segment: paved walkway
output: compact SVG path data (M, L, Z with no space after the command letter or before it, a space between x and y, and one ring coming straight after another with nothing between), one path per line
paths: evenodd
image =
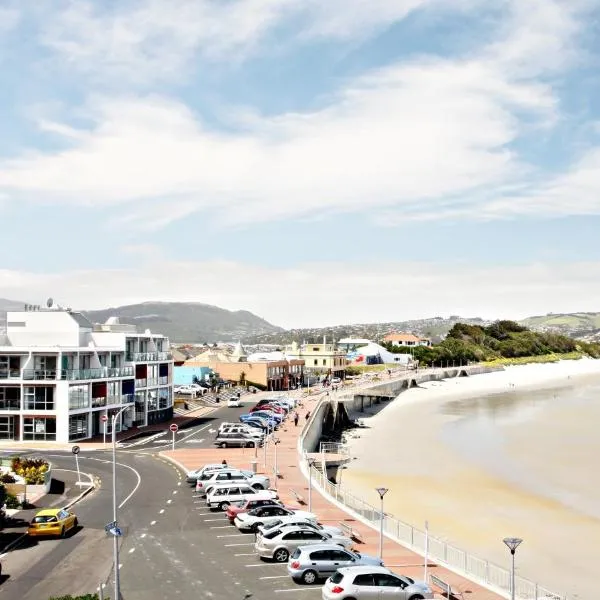
M263 449L183 449L161 452L161 455L176 461L186 470L192 470L208 463L216 463L226 458L229 464L250 469L254 460L258 461L258 470L271 476L273 487L277 487L281 499L288 504L298 504L293 492L299 493L308 502L308 482L300 470L297 449L297 441L305 420L306 411L313 411L317 403L316 399L305 399L303 408L299 409L301 419L298 428L289 419L276 434L280 441L277 447L277 467L281 476L276 484L273 475L275 460L274 444L268 444L266 454ZM357 544L356 548L361 552L377 556L379 545L379 536L378 532L352 517L313 489L312 498L312 509L324 524L333 524L346 523L359 532L364 542ZM385 537L383 557L387 566L393 570L418 579L422 579L424 570L424 558ZM428 571L439 576L473 600L498 600L502 597L448 570L430 563Z

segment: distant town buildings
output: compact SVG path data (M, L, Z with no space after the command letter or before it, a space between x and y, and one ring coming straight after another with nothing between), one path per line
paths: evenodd
M307 376L318 377L326 376L344 378L347 363L346 352L334 343L327 343L324 338L323 343L307 343L299 344L295 342L285 347L285 356L290 360L297 360L304 362L304 370Z
M72 442L111 432L111 416L124 408L116 423L117 430L146 425L173 418L172 378L173 362L168 339L164 336L150 331L138 332L135 326L122 324L113 317L103 324L93 324L80 313L58 308L44 308L27 306L25 311L8 311L6 332L0 335L0 440L47 442Z
M390 343L394 346L412 347L419 346L431 346L431 340L417 336L411 333L389 333L383 339L382 341Z

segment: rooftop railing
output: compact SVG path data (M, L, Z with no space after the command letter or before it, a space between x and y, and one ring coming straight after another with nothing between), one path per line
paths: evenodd
M75 380L98 379L103 379L127 377L132 377L134 373L133 367L123 367L119 368L107 367L100 367L102 368L84 369L24 369L22 377L26 380Z
M171 352L128 352L126 355L126 360L130 362L149 362L156 361L171 360L172 356Z

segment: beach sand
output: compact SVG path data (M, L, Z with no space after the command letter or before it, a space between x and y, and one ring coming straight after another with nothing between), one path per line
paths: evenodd
M600 535L600 485L596 482L597 462L600 457L600 435L596 432L600 421L600 400L578 399L576 391L600 382L600 361L584 360L509 368L505 371L427 384L424 388L408 390L372 417L360 415L367 428L356 430L349 436L350 453L356 458L343 473L342 485L373 505L377 503L376 487L384 485L390 489L386 497L386 512L422 529L428 519L431 534L507 568L510 556L501 539L510 535L525 539L518 551L517 572L554 592L589 600L598 596L594 555Z

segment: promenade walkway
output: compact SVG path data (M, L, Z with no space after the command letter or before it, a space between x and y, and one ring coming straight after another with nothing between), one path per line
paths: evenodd
M258 471L271 476L272 488L276 486L281 499L288 504L297 505L298 501L294 492L299 495L308 503L308 483L300 469L297 442L308 411L313 411L318 401L316 397L312 399L304 399L304 406L298 410L301 418L297 428L289 419L276 434L280 442L277 447L277 467L280 475L276 483L273 474L275 462L275 447L273 443L268 444L266 452L262 449L177 449L173 451L160 452L162 456L172 460L186 470L191 470L208 463L219 463L225 458L229 464L243 468L251 469L253 461L257 461ZM322 495L313 486L312 499L312 511L316 513L322 523L334 525L345 523L360 534L364 543L357 543L356 548L361 552L377 555L379 547L379 532L355 519ZM393 570L421 580L424 574L424 559L394 541L384 538L383 558L386 565ZM453 588L472 600L498 600L502 597L448 570L429 562L429 573L434 573L451 584ZM373 498L367 499L376 505L377 497L373 491ZM446 597L438 594L437 597Z

